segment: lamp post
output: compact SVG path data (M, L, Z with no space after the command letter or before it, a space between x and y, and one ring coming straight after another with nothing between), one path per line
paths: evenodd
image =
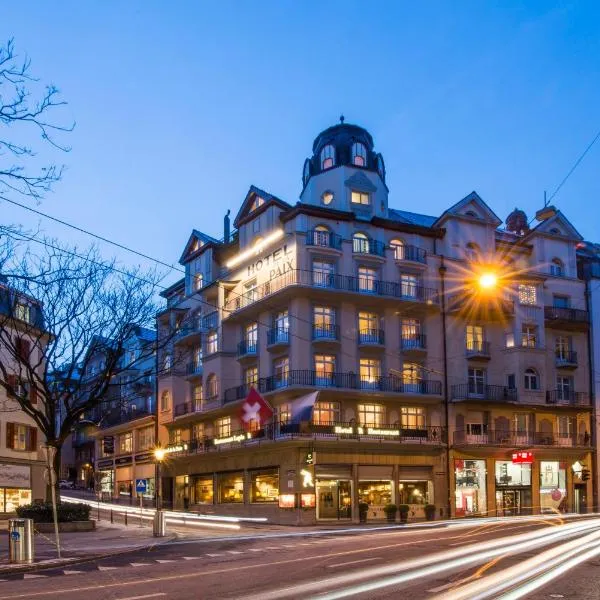
M158 510L162 509L162 491L161 470L161 466L165 456L165 452L163 448L159 445L154 451L154 455L156 462L156 488L155 492L156 508Z

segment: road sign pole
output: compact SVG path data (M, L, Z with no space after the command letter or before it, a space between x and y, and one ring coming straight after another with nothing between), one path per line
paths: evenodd
M143 527L143 495L141 494L139 494L140 502L140 527Z

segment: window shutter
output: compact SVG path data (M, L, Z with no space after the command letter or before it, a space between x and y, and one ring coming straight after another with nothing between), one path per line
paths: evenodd
M29 400L31 405L37 404L37 391L34 385L30 385L29 396Z
M33 427L29 427L28 430L29 435L28 438L29 443L28 446L28 450L31 451L35 451L37 447L37 428Z
M9 450L14 448L14 424L9 422L7 422L6 427L6 446Z

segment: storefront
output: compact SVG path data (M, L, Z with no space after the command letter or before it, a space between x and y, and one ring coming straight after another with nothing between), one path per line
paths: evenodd
M566 512L567 508L567 490L566 463L558 461L540 461L540 511L549 513Z
M394 502L393 485L393 470L391 466L359 466L358 471L358 501L369 505L367 519L385 519L384 505Z
M316 507L317 511L316 515L317 519L325 519L348 520L352 518L352 475L350 466L332 466L318 465L315 472L316 482Z
M496 460L495 465L496 501L497 516L508 516L532 514L533 510L532 499L532 465L516 463L512 461L502 460Z
M20 465L0 463L0 513L14 513L19 506L32 503L31 476L31 467L28 465Z
M487 514L487 493L486 489L487 481L487 477L486 460L481 460L456 459L454 462L455 478L455 512L457 517L481 515Z

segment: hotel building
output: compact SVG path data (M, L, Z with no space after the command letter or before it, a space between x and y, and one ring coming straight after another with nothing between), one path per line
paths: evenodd
M591 497L591 484L576 477L572 465L590 463L591 437L585 284L577 278L576 249L580 236L561 213L548 208L530 230L521 211L513 212L502 229L502 222L474 191L437 217L390 207L384 160L366 129L342 122L318 134L304 166L300 201L292 204L251 185L230 230L228 216L221 241L194 229L180 257L187 275L163 293L167 305L157 316L159 337L175 335L172 344L159 353L157 414L159 443L167 449L162 478L162 499L176 508L267 517L272 522L305 524L330 520L358 521L360 503L368 504L368 520L383 518L386 503L409 504L411 518L425 518L425 505L434 505L436 517L537 512L554 508L584 510ZM246 396L254 386L274 410L273 419L244 421Z

